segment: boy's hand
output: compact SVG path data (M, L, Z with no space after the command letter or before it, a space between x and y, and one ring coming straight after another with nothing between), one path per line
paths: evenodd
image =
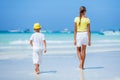
M46 51L48 50L44 49L44 53L48 52Z

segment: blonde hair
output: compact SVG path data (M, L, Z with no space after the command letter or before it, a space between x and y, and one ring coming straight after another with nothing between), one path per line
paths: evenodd
M38 29L34 29L35 32L40 32L40 28Z

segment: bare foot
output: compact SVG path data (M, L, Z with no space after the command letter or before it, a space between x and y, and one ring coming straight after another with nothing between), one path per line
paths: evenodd
M79 66L79 68L83 70L84 69L81 63Z
M35 72L36 74L40 74L39 68L38 70L36 67Z
M36 74L40 74L40 72L39 71L35 71Z
M40 74L40 71L38 67L37 72L37 74Z
M37 70L36 74L40 74L39 70L38 72Z
M37 72L37 68L35 68L35 72Z

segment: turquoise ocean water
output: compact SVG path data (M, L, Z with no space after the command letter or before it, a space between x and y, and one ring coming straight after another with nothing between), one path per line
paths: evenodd
M29 44L29 39L32 34L33 33L10 33L6 32L8 33L0 33L0 59L18 58L22 58L31 57L32 51L32 50ZM57 55L72 54L76 54L76 48L73 44L73 33L44 33L45 35L45 37L47 41L47 55ZM87 48L87 53L102 53L112 51L119 51L120 53L120 34L115 35L113 34L105 35L107 34L102 35L98 33L92 33L92 46Z

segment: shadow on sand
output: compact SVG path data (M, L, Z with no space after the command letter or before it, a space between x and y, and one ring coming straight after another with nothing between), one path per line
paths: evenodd
M49 74L52 73L56 73L58 71L41 71L43 72L39 72L41 73L39 74L34 75L36 76L36 80L40 80L40 74L44 74L45 73Z
M85 67L87 68L83 68L86 69L103 69L105 67Z
M40 74L49 73L47 74L52 73L57 73L57 71L44 71L40 72Z
M80 80L85 80L84 71L85 70L80 69ZM87 67L84 69L103 69L105 67Z

